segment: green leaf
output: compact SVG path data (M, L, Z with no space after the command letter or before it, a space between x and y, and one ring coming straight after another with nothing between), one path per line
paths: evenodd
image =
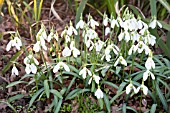
M170 49L170 31L168 31L166 39L167 39L166 44L169 49Z
M36 92L32 97L29 103L29 107L27 108L30 108L35 100L40 94L41 93L44 91L44 88L42 88Z
M56 109L54 113L58 113L60 110L62 103L62 99L60 99L57 105Z
M72 75L78 78L80 78L80 77L77 73L71 72L69 72L63 71L62 74Z
M21 98L25 97L24 96L23 94L17 94L17 95L10 97L8 100L9 103Z
M119 87L111 82L107 81L104 81L103 83L108 85L116 89L120 88Z
M77 92L81 90L82 89L78 88L73 90L66 96L65 100L68 100L69 96L70 97Z
M101 111L103 108L103 104L104 106L103 99L101 98L99 99L98 100Z
M136 113L138 113L135 109L129 106L127 106L126 109L128 109Z
M52 89L49 91L58 97L62 99L64 98L62 96L61 93L54 89Z
M68 64L68 66L70 69L71 70L77 73L79 73L79 70L73 66Z
M70 89L75 81L77 77L74 77L71 81L67 89L66 94L70 91Z
M4 103L8 105L8 107L9 107L16 113L18 113L16 109L9 103L4 101L0 101L0 103Z
M122 108L122 112L125 113L126 113L126 103L124 103Z
M17 58L21 55L23 51L21 50L17 52L11 59L7 64L2 70L2 73L5 74L9 69L13 63L15 61L16 61Z
M117 94L121 92L122 92L123 88L125 87L127 83L126 82L122 82L119 87L118 92L117 90Z
M165 0L158 0L168 11L170 14L170 7L169 3Z
M162 92L159 87L158 83L156 81L156 91L163 105L163 108L167 111L168 111L168 107L167 102L165 98L162 93Z
M36 21L39 21L40 19L42 6L43 0L34 0L34 16Z
M151 108L150 113L155 113L156 111L157 104L153 104Z
M24 74L26 75L22 76L20 80L22 80L28 77L34 77L34 74Z
M27 84L27 82L23 81L17 81L13 82L6 86L6 88L8 88L18 84L23 83Z
M151 13L152 16L156 16L157 18L157 13L156 4L156 0L150 0Z
M106 0L107 2L107 6L110 14L113 14L114 18L116 18L115 3L115 0ZM117 1L118 0L116 0L116 1Z
M48 82L48 80L44 80L44 88L47 98L49 98L50 94Z
M111 112L110 107L110 102L107 95L104 93L104 99L106 106L108 112L110 113Z
M124 91L118 93L117 91L117 93L110 101L111 104L121 95L126 92Z
M76 22L75 23L77 24L79 22L81 15L83 12L85 8L86 4L88 0L82 0L77 11L76 16Z

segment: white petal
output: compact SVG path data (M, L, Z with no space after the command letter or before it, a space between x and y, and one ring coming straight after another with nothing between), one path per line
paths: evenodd
M132 88L132 84L129 84L126 88L126 94L129 94Z
M36 74L37 70L37 67L32 63L30 66L32 73Z
M149 28L150 26L153 30L156 26L156 20L154 20L149 24Z
M95 93L95 95L98 99L103 98L103 93L100 88L98 88Z
M143 92L146 96L148 92L148 88L144 85L142 86L143 90Z
M62 55L65 57L67 57L71 55L71 50L66 46L62 52Z
M147 71L143 73L143 80L146 81L148 77L149 73L149 70L147 70Z
M6 49L6 51L9 51L11 48L12 44L12 40L7 44Z
M40 50L40 41L37 41L36 45L35 43L33 49L35 52L39 52Z
M53 69L54 74L55 73L58 72L59 68L60 70L60 65L57 64Z
M97 84L99 84L100 77L95 75L93 75L94 79Z
M124 33L121 32L118 37L119 41L121 41L124 37Z
M29 74L30 74L31 71L30 66L31 65L27 64L25 70L26 73Z
M90 85L92 80L92 76L89 80L88 84Z
M110 28L108 27L106 27L105 32L105 36L107 36L110 32Z
M14 66L13 65L12 71L12 75L19 75L19 73L16 67Z
M158 21L157 22L158 26L161 28L162 28L162 24Z
M73 51L73 56L76 57L79 55L80 55L80 51L76 48L74 48Z
M118 64L120 60L120 58L118 58L114 64L114 66L115 68Z
M109 62L111 57L111 55L110 54L106 54L106 58L107 62Z
M61 62L61 64L64 68L66 71L70 72L70 69L69 68L65 63Z
M121 56L120 55L120 60L122 65L127 66L127 63L125 59Z

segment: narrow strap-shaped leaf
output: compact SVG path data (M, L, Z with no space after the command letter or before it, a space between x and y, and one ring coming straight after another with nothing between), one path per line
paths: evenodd
M44 88L47 98L49 98L50 94L49 85L48 84L48 80L44 80Z
M70 91L70 89L75 81L77 77L74 77L71 81L67 89L66 94Z
M54 113L58 113L60 110L62 103L62 99L60 99L57 105L56 109Z
M108 9L110 14L113 14L114 18L116 18L115 3L115 0L106 0L107 2ZM116 1L117 1L118 0L116 0Z
M32 97L29 103L29 107L27 108L30 108L35 100L40 94L41 93L44 91L44 88L42 88L36 92Z
M124 103L122 107L122 112L125 113L126 113L126 103Z
M111 112L110 107L110 102L107 95L104 93L104 101L106 105L107 111L110 113Z
M5 74L9 69L13 63L15 61L16 61L17 58L21 55L23 51L21 50L17 52L11 59L7 64L2 70L2 73Z
M161 91L157 82L156 83L156 91L163 105L163 108L167 111L168 111L168 107L167 102L164 96L163 95L162 91Z
M52 89L49 91L58 97L62 99L63 98L61 94L61 93L54 89Z
M103 108L104 103L102 98L98 99L98 100L100 108L100 109L104 109Z
M153 104L151 108L150 113L155 113L157 105L158 104Z
M104 81L103 83L108 85L116 89L120 88L119 87L111 82L107 81Z
M24 96L23 94L17 94L17 95L10 97L8 100L9 103L21 98L25 97Z
M124 91L120 92L118 92L110 101L111 104L121 95L126 92Z
M0 103L5 103L5 104L9 106L7 107L9 107L15 112L13 113L18 113L16 109L8 102L2 101L0 101Z
M157 17L157 11L156 4L156 0L150 0L151 13L151 15Z
M170 4L165 0L158 0L168 11L170 14Z
M23 83L27 84L29 82L21 81L16 81L14 82L13 82L6 86L6 88L8 88L14 86L18 84Z

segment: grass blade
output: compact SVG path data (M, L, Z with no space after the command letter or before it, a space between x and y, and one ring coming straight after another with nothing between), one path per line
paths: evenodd
M164 96L163 96L162 92L159 87L158 83L156 83L156 92L157 92L160 99L162 103L165 110L168 111L168 107L167 102Z
M48 80L44 80L44 88L47 98L49 98L50 94L48 82Z
M169 3L165 0L158 0L168 11L170 14L170 7Z
M153 104L151 108L150 113L155 113L157 105L158 104Z
M116 18L115 3L115 0L107 0L107 4L108 8L110 14L113 14L114 18ZM117 1L118 0L116 0L116 1Z
M49 91L58 97L62 99L63 98L61 94L61 93L54 89L52 89Z
M14 82L13 82L6 86L6 88L8 88L21 83L28 83L24 81L16 81Z
M151 13L152 16L156 16L157 18L157 13L156 4L156 0L150 0Z
M13 63L15 61L16 61L17 58L21 55L23 51L21 50L17 52L11 59L7 64L2 70L2 73L5 74L9 69Z
M106 106L108 112L110 113L111 112L110 107L110 102L107 95L105 93L104 95L104 99Z

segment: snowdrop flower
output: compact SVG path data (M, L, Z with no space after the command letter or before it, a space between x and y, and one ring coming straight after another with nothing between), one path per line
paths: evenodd
M142 29L143 25L143 20L142 22L140 18L137 22L138 22L138 29Z
M35 43L33 49L35 52L39 52L41 48L41 47L45 50L47 50L47 47L46 47L44 38L40 37L39 36L38 42L37 40L36 45Z
M25 58L24 59L24 63L25 65L29 64L34 63L37 65L39 65L39 64L38 60L34 58L32 54L30 54Z
M80 55L80 51L76 48L74 43L76 42L72 41L70 45L71 52L72 50L73 52L73 56L76 57L79 55Z
M96 51L98 54L100 52L104 44L104 42L100 40L97 40L99 41L95 43Z
M95 28L95 26L99 26L99 23L96 21L91 17L89 18L91 18L89 22L88 21L88 25L90 25L94 30Z
M85 66L79 73L79 75L82 75L83 79L85 79L87 75L87 74L91 76L92 76L92 74L90 70L88 70Z
M132 52L135 53L136 52L138 48L134 45L131 45L133 46L129 49L128 54L129 55L133 54L132 53Z
M104 12L104 16L103 25L105 26L109 25L108 24L109 19L105 13Z
M90 85L93 78L98 85L99 83L100 77L94 74L91 76L90 74L91 77L88 83L88 85L89 83Z
M130 83L126 88L126 94L129 94L133 88L133 90L136 94L137 93L137 89L134 87L132 83Z
M64 68L64 70L70 72L70 70L68 66L63 62L59 62L53 69L54 74L55 73L59 71L59 69Z
M68 48L68 46L65 46L64 50L62 52L63 57L66 57L71 56L71 49Z
M124 32L121 32L118 37L119 41L121 41L124 37L125 36Z
M51 31L47 38L47 41L50 42L54 35L53 31Z
M97 37L99 35L92 29L88 29L85 35L85 39L87 39L88 36L89 39L93 39Z
M144 84L143 82L142 85L137 88L137 92L139 92L140 88L142 89L144 94L147 95L148 91L148 89Z
M112 19L111 22L111 28L113 28L114 30L115 24L118 28L119 26L119 25L117 21L118 20Z
M145 68L146 66L147 70L154 69L155 68L155 64L152 58L152 57L149 56L145 63Z
M13 37L15 38L9 41L11 42L8 43L6 47L6 51L8 51L12 48L10 47L14 47L14 46L18 49L16 50L20 50L21 45L22 47L22 43L21 40L17 37Z
M135 41L139 41L140 37L140 35L135 31L133 32L131 32L131 38L134 44Z
M76 36L78 34L75 28L71 25L70 26L67 31L67 35L72 36L73 32Z
M142 42L144 41L139 41L139 42L136 46L137 49L138 47L138 53L142 53L144 50L146 55L150 53L150 51L151 51L147 45Z
M150 76L151 74L151 77L154 81L155 79L155 77L153 73L148 70L145 70L147 71L143 73L143 81L146 81L149 75Z
M18 69L17 69L15 65L14 65L12 69L12 75L19 75Z
M114 64L114 68L115 67L118 65L119 61L122 65L127 66L127 63L125 59L121 56L119 56L119 57Z
M98 99L103 98L103 93L99 87L98 88L95 93L95 95L97 98Z
M125 31L125 40L127 43L130 39L130 35L129 32Z
M35 45L34 43L33 49L35 52L39 52L40 50L40 41L37 41Z
M31 63L32 64L26 64L25 72L28 74L30 74L32 72L34 74L36 74L37 70L37 66L36 68L35 64Z
M156 37L148 33L148 35L146 37L147 40L145 40L145 45L147 42L153 46L154 46L154 45L156 42Z
M110 28L108 27L106 27L105 30L105 36L107 36L110 32Z
M162 28L162 24L158 21L157 21L155 17L154 17L153 21L149 24L149 27L153 29L156 27L157 24L160 28Z
M83 29L85 24L85 23L82 19L77 23L76 28L76 29L80 29L78 28Z

